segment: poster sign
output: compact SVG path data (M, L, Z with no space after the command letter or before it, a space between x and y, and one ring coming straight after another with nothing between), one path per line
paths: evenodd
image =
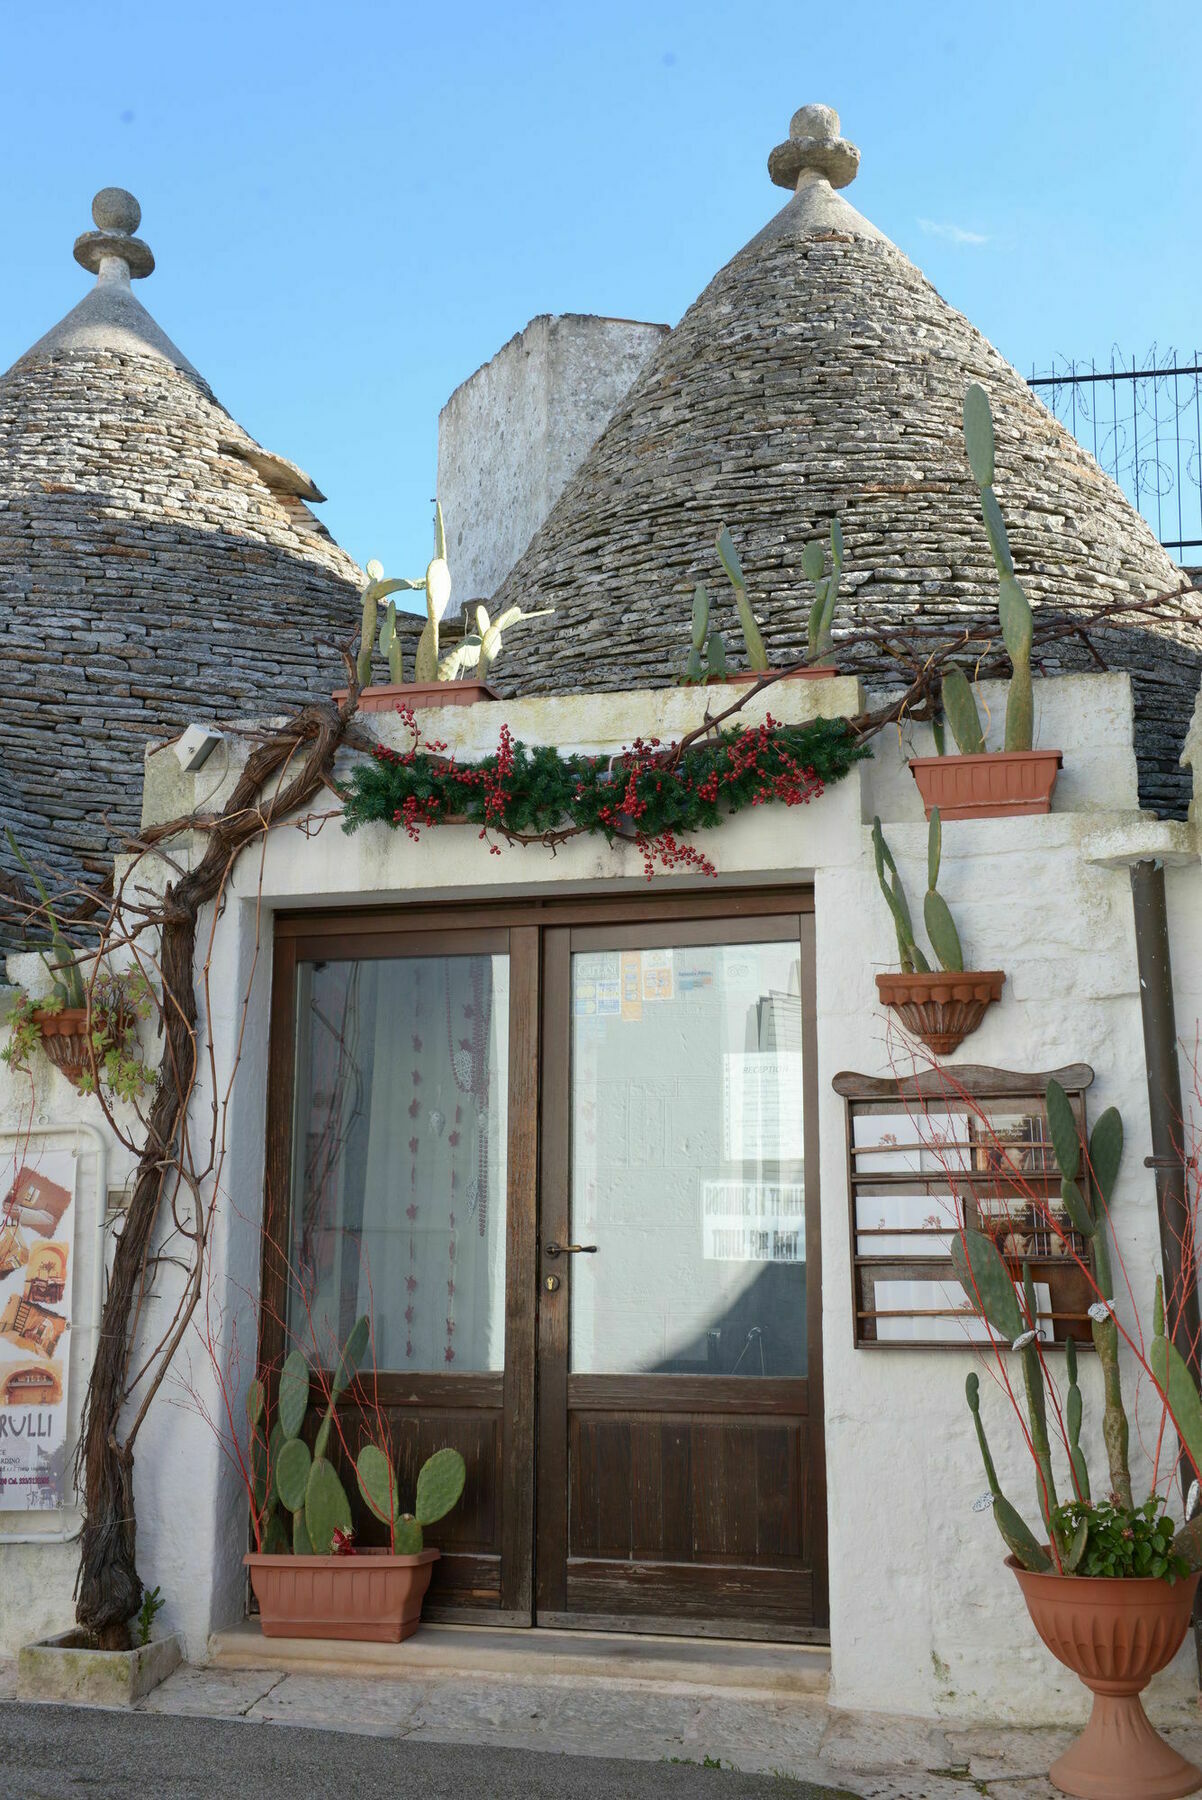
M74 1251L76 1157L71 1151L40 1152L19 1164L0 1194L0 1511L54 1510L69 1503L66 1496L67 1390L72 1262Z
M804 1184L799 1183L766 1183L743 1181L706 1181L702 1182L703 1254L706 1261L768 1262L805 1262Z
M793 1050L767 1053L727 1053L724 1058L724 1151L726 1160L763 1162L801 1159L804 1152L801 1054Z

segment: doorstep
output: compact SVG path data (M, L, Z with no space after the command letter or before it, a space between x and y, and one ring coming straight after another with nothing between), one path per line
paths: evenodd
M683 1685L712 1693L733 1692L763 1696L826 1696L831 1662L827 1648L803 1645L549 1629L512 1629L426 1623L413 1637L399 1644L263 1637L256 1623L246 1621L209 1639L208 1666L220 1669L303 1671L415 1680L427 1675L475 1674L536 1680L549 1677Z

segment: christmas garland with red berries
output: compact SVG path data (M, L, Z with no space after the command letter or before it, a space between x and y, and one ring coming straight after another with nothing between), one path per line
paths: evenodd
M349 833L373 821L404 830L416 843L423 829L442 823L475 823L494 854L501 853L495 840L556 845L584 832L634 842L642 851L648 879L657 868L715 874L712 862L687 839L750 806L805 804L841 778L871 750L845 719L819 719L787 726L772 720L665 746L659 739L638 740L614 757L565 754L553 746L526 746L503 725L497 751L475 762L447 757L445 744L424 741L412 713L403 713L413 739L404 751L380 745L352 773L345 791L344 829Z

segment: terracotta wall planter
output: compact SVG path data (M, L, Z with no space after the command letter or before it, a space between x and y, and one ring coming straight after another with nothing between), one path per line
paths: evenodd
M90 1068L87 1009L65 1008L55 1012L34 1010L32 1017L40 1033L41 1047L47 1056L78 1088L83 1076Z
M881 974L876 977L879 999L898 1013L906 1029L927 1045L937 1057L948 1054L980 1025L988 1005L1000 998L1005 976L1002 971L968 971L961 973L939 971L927 974Z
M1046 814L1050 811L1051 797L1063 758L1059 750L1035 750L1028 752L997 752L974 755L946 755L911 759L909 765L919 789L927 816L937 807L943 820Z
M382 1550L363 1550L349 1556L245 1554L244 1559L259 1606L261 1628L265 1636L338 1639L397 1643L414 1634L420 1622L421 1608L439 1551L427 1548L417 1555L401 1556Z
M416 711L434 707L470 705L482 700L495 700L501 698L488 685L476 681L462 680L430 683L376 684L361 690L358 706L362 713L394 712L403 707ZM346 699L347 689L335 690L332 697L339 705Z
M1171 1585L1162 1580L1075 1577L1030 1573L1008 1556L1039 1637L1058 1660L1075 1672L1095 1696L1088 1728L1052 1766L1049 1777L1063 1791L1086 1800L1174 1800L1202 1788L1202 1772L1166 1744L1148 1720L1139 1696L1152 1677L1169 1664L1184 1640L1199 1579L1197 1572Z

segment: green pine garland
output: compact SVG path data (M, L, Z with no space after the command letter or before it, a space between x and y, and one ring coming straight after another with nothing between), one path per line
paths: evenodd
M477 762L458 762L439 753L446 747L423 742L410 714L415 743L407 752L380 746L352 772L345 800L344 829L349 833L373 821L404 829L416 841L422 829L448 819L478 824L482 837L493 831L504 837L554 840L583 831L636 840L643 847L650 874L652 854L665 868L687 864L711 873L709 860L678 839L719 826L726 817L756 804L803 804L837 781L871 751L843 719L821 719L785 726L772 721L698 740L676 755L676 746L640 740L614 758L561 753L555 746L525 746L502 727L499 750Z

